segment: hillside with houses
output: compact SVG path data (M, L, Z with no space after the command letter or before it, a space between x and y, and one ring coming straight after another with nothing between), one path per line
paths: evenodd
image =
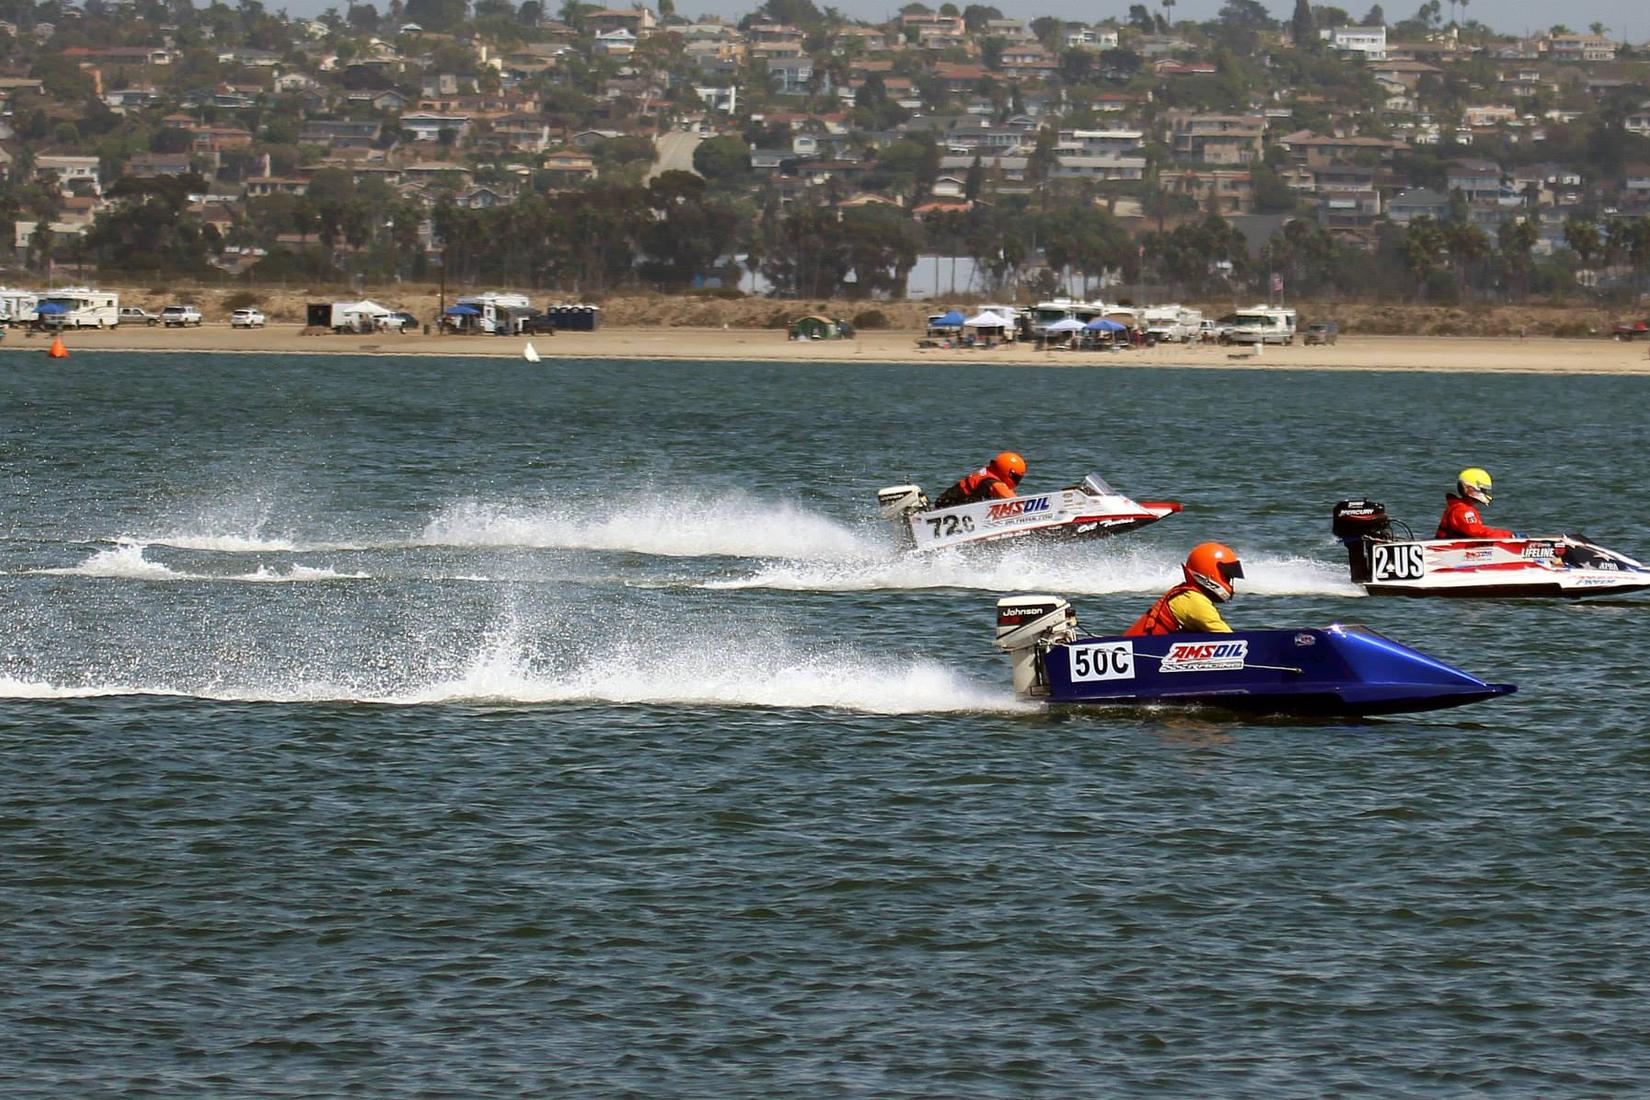
M1622 42L1600 25L1511 37L1430 0L1410 15L1298 4L1285 20L1253 0L1231 0L1208 22L1176 19L1172 0L1091 23L1007 16L998 7L910 4L887 23L854 22L804 0L771 0L739 21L685 17L667 0L654 9L452 0L355 4L314 19L284 19L255 0L195 9L185 0L91 0L35 4L0 2L0 193L13 281L211 279L255 283L432 280L549 288L587 297L637 289L880 299L905 297L921 257L951 261L953 291L1018 300L1118 286L1214 297L1274 292L1437 303L1577 298L1628 302L1650 288L1650 45Z

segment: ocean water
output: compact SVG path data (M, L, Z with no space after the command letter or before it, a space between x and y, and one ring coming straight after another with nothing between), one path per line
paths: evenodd
M1633 555L1650 553L1645 379L1093 369L79 354L61 366L24 354L0 356L0 585L7 623L0 675L0 1095L15 1096L1383 1096L1588 1096L1642 1094L1650 1069L1641 1013L1650 985L1649 597L1578 604L1375 600L1348 585L1327 521L1334 500L1367 493L1427 531L1458 468L1486 465L1498 482L1491 519L1529 532L1576 530ZM1121 629L1173 580L1186 547L1210 537L1236 545L1250 574L1227 618L1242 627L1362 622L1521 692L1481 706L1355 724L1123 709L1050 715L1015 701L990 638L996 596L1020 590L1068 594L1091 630ZM876 488L913 479L934 490L1005 446L1027 454L1034 489L1099 472L1136 498L1182 500L1184 514L1106 544L911 561L873 518Z

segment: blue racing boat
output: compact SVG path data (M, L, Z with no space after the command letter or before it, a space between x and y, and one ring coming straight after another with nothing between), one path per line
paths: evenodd
M1011 656L1015 690L1021 697L1056 704L1145 704L1200 705L1252 712L1312 715L1364 716L1447 708L1514 693L1516 685L1489 683L1434 658L1360 627L1335 625L1320 629L1240 631L1228 634L1181 634L1131 637L1079 635L1074 611L1064 598L1042 595L1009 596L998 601L996 646Z

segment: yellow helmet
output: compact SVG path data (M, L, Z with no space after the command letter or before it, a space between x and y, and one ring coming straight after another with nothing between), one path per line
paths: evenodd
M1492 481L1490 474L1482 468L1472 467L1461 471L1458 477L1458 488L1461 495L1482 504L1489 504L1493 498L1490 492Z

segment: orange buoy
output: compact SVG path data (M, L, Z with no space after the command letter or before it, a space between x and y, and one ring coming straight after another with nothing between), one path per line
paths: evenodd
M69 353L64 344L60 334L53 341L46 353L48 357L56 359L65 359L69 357Z

